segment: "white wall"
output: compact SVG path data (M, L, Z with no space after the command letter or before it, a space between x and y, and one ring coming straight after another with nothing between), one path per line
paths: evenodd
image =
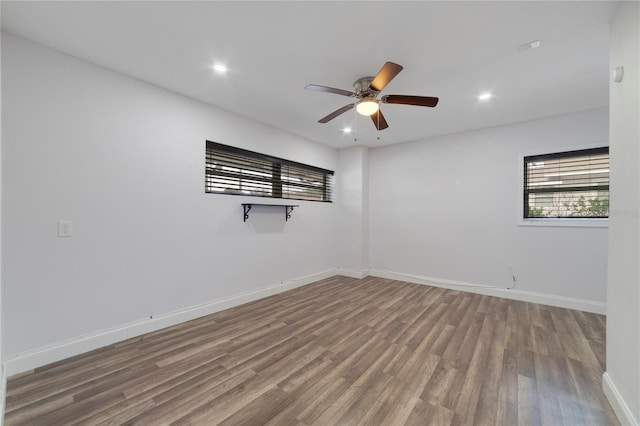
M371 267L383 276L390 272L414 275L442 282L457 282L504 288L512 284L511 267L518 283L510 296L519 297L528 292L551 297L534 300L550 303L578 302L577 307L594 311L603 310L606 297L607 251L607 228L549 227L518 226L518 199L522 197L519 182L520 155L563 151L578 146L599 143L608 144L608 109L601 108L577 113L374 149L370 152L370 185Z
M4 347L3 343L4 339L4 299L3 295L4 291L4 287L2 281L2 219L2 189L3 185L2 176L2 108L2 102L0 102L0 425L3 424L3 419L5 403L6 381L6 375L4 361ZM0 82L1 80L2 59L1 49L0 50ZM2 86L0 83L0 100L2 99ZM0 47L2 42L1 31L0 32ZM0 6L0 23L1 21L1 13L2 9Z
M335 170L338 152L262 124L195 101L6 34L2 35L2 111L3 117L2 164L3 282L5 293L5 353L7 357L127 323L229 297L336 268L335 242L336 204L301 201L286 224L282 210L255 209L244 224L240 203L266 199L204 194L204 152L206 139ZM73 221L73 238L57 238L58 220Z
M621 2L611 25L611 44L610 63L612 68L624 66L624 77L621 83L612 83L610 87L610 120L611 208L609 234L609 267L607 297L607 366L604 378L604 390L623 424L640 423L640 166L640 5L636 2Z
M362 278L368 275L369 263L369 190L368 186L369 180L368 170L369 160L368 156L369 150L360 146L340 150L338 155L340 178L337 188L337 194L340 205L340 221L338 225L340 230L338 240L339 266L341 274L358 278Z

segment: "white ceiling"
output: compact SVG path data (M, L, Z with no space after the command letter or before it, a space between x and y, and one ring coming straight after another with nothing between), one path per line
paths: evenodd
M396 2L328 2L190 2L186 1L164 2L22 2L1 1L3 30L216 106L270 124L290 132L336 148L355 145L380 146L608 105L608 22L616 3L588 1L552 2ZM408 94L440 97L440 103L435 109L402 105L386 105L382 107L390 127L378 133L368 117L358 116L353 109L325 125L316 121L353 100L346 97L303 90L310 83L352 90L354 80L377 72L386 60L404 65L404 69L381 94ZM219 60L231 68L227 76L214 75L210 66ZM492 91L495 96L490 102L481 103L475 98L481 91ZM539 49L522 50L518 47L533 40L542 40ZM340 131L346 124L355 128L355 135L345 135Z

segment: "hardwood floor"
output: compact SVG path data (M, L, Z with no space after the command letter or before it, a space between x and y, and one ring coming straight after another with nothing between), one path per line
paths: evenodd
M377 278L357 279L334 277L307 286L106 347L11 378L8 382L5 419L6 425L136 424L269 425L615 425L619 424L601 390L601 379L605 363L605 316Z

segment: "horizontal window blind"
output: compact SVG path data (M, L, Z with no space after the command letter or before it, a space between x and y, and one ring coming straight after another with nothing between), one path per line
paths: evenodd
M598 148L524 157L524 218L607 218L609 214L609 147Z
M205 176L205 192L238 195L243 195L332 202L332 185L333 171L320 168L217 143L207 140L206 145Z

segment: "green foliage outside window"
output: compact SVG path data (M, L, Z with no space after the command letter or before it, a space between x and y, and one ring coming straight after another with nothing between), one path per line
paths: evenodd
M572 203L565 203L564 206L570 211L572 217L608 217L609 209L609 199L594 198L588 199L581 195L578 200Z
M575 201L562 203L563 209L563 217L608 217L609 213L609 202L608 198L593 197L588 199L581 195ZM533 218L556 217L558 209L557 204L556 207L547 208L530 206L528 217Z

